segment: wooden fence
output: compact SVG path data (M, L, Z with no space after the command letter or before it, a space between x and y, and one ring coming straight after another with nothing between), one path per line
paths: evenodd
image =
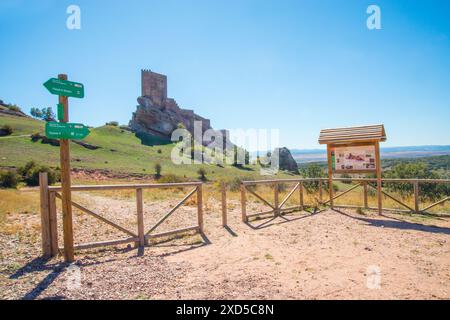
M171 183L159 184L132 184L110 185L80 185L71 187L71 192L82 191L117 190L135 190L136 194L136 207L137 231L129 230L79 204L74 201L71 201L72 206L89 215L105 223L127 235L126 238L97 242L88 243L76 245L71 248L63 247L58 247L57 219L56 198L61 199L61 187L57 186L48 186L48 180L46 172L39 175L40 181L40 193L42 237L42 248L44 256L55 256L59 250L69 250L86 249L104 246L133 243L141 247L148 243L149 239L168 236L189 231L196 231L203 234L203 217L202 182ZM188 194L146 231L144 224L143 191L145 189L180 188L183 187L194 187ZM155 232L158 227L194 194L197 194L197 224L186 228L157 233ZM73 239L73 231L64 229L64 237L69 237Z
M377 190L377 179L365 178L335 178L332 180L352 183L356 183L348 188L348 189L325 200L323 198L323 191L328 182L328 178L305 178L303 179L290 179L268 180L246 181L241 181L241 207L242 221L247 222L249 218L271 214L275 216L282 215L285 211L302 210L306 207L311 207L315 205L305 203L304 198L304 191L306 183L315 183L317 186L318 196L317 200L320 205L328 205L332 208L361 208L375 210L379 208L369 206L368 199L368 189L371 188ZM425 207L420 208L420 184L426 183L443 184L450 184L450 180L446 179L382 179L382 183L408 183L413 185L413 191L414 207L408 205L401 200L382 190L382 194L399 204L406 209L387 208L383 207L384 211L396 211L418 213L426 213L430 209L449 200L450 198L447 194L444 198ZM363 187L362 206L342 205L336 205L333 201L361 186ZM251 213L247 213L247 193L251 194L272 209L266 211ZM258 185L273 185L273 200L268 200L264 198L250 187ZM296 184L280 202L279 195L279 184L291 183ZM298 193L298 205L289 207L285 207L286 203L295 193Z

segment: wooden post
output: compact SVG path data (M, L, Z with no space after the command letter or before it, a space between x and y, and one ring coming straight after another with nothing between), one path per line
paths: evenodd
M51 256L51 241L50 222L49 207L48 175L44 172L39 172L40 197L40 202L41 224L42 251L43 256L47 258Z
M280 215L279 202L279 186L277 182L275 183L274 184L274 215L275 217L279 215Z
M323 187L322 185L323 183L321 179L319 181L319 203L322 204L323 194Z
M58 253L58 240L57 219L56 200L56 196L55 192L49 192L49 210L50 230L51 252L51 256L56 256Z
M299 184L299 196L300 206L300 210L303 211L304 207L304 203L303 186L303 181L300 181Z
M367 209L368 207L368 186L366 181L364 181L363 184L363 194L364 208Z
M331 150L332 152L330 144L327 144L328 166L328 181L329 187L328 185L329 192L330 206L332 210L333 208L333 172L332 167Z
M61 173L62 195L63 230L64 236L64 256L66 262L74 262L73 232L72 210L71 203L71 188L70 165L70 148L68 139L60 139L60 161ZM63 96L59 96L59 101L64 107L64 113L63 122L69 122L68 103L68 97ZM68 76L64 74L57 75L59 80L67 80Z
M199 232L202 233L204 232L203 219L203 212L202 185L199 185L197 188L197 200L198 214L198 218Z
M143 216L143 197L142 188L138 188L137 190L136 188L136 194L137 214L138 232L139 242L139 246L142 247L145 245L144 221Z
M244 184L241 184L241 208L242 220L243 222L247 222L248 220L246 213L246 188Z
M415 213L419 213L420 212L419 203L419 183L417 179L415 182L414 180L414 203Z
M381 165L380 154L379 143L377 140L375 143L376 169L377 175L377 188L378 208L378 212L380 216L382 213L382 188Z
M221 188L221 192L222 210L222 225L223 227L227 226L227 212L226 193L226 184L223 182L222 181Z

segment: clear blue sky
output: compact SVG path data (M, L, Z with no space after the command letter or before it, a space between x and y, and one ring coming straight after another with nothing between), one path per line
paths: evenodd
M281 144L293 148L316 148L320 128L379 123L385 123L388 136L385 146L450 144L450 1L378 1L300 1L232 0L124 1L0 0L0 99L20 105L28 111L30 107L54 107L57 99L46 91L41 83L61 72L67 73L70 79L85 83L86 95L84 100L70 99L70 117L72 121L97 126L111 120L128 123L140 92L140 68L147 68L168 75L169 93L182 107L194 109L198 114L210 118L214 128L280 128ZM368 30L366 26L366 7L374 3L381 7L382 30ZM66 25L66 7L75 3L81 7L81 30L67 30Z

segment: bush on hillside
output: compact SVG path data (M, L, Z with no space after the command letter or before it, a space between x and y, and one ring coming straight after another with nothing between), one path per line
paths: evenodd
M155 178L158 179L161 177L162 167L160 163L156 163L154 167L155 171Z
M105 124L108 126L113 126L118 127L119 125L120 124L116 121L110 121Z
M207 173L205 169L203 168L199 168L197 172L198 176L199 174L199 178L201 181L205 181L207 180L206 173Z
M7 136L12 134L13 130L11 126L9 125L3 125L0 129L0 136Z
M50 185L55 183L60 180L60 174L59 170L56 170L43 165L38 165L33 161L29 161L24 166L19 168L18 171L22 178L25 183L29 186L39 186L39 172L47 172L48 176L48 182Z
M22 110L16 105L8 105L7 108L12 111L18 112L22 112Z
M10 171L3 170L1 171L0 172L0 188L16 188L18 184L20 181L20 177L17 173Z
M158 179L159 184L160 183L175 183L184 182L187 180L173 174L168 174L166 175L160 177L162 178Z

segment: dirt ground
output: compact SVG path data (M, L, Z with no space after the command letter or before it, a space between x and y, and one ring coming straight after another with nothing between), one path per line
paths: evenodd
M27 231L23 236L1 234L0 299L450 299L450 221L442 218L427 219L422 223L411 222L408 217L390 214L382 216L372 213L357 214L352 210L328 210L312 214L306 211L287 214L282 217L257 220L245 224L240 221L240 204L236 201L229 201L229 228L222 228L219 202L210 201L205 204L205 232L204 236L190 235L148 246L141 250L125 245L102 249L78 251L75 267L65 264L60 256L47 261L39 258L40 244L37 227L39 215L23 215L16 217ZM75 199L131 230L135 230L135 200L112 199L97 195L82 195ZM86 215L75 211L75 243L122 237L121 233ZM194 224L196 220L196 206L191 204L183 207L161 227L161 231ZM146 229L178 201L171 200L154 203L146 202L144 207ZM263 209L259 204L251 204L248 211Z

